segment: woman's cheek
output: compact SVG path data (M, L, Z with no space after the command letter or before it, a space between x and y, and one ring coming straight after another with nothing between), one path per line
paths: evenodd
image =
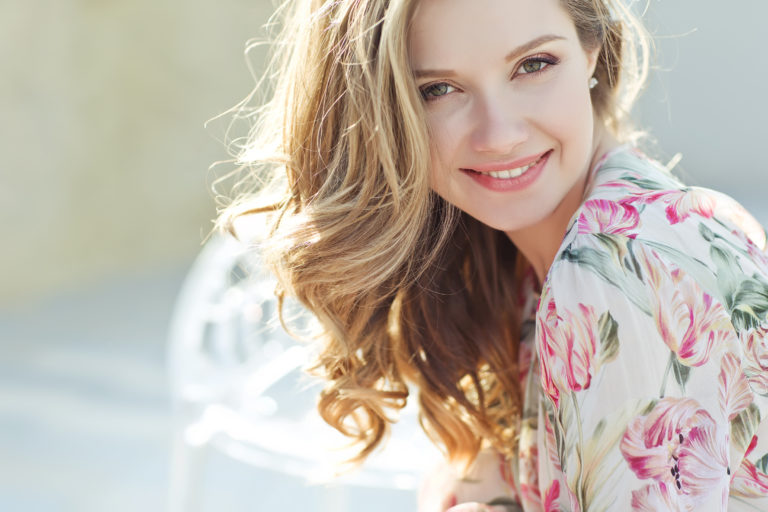
M588 159L592 150L594 114L589 90L585 82L582 86L577 86L582 75L574 73L569 79L569 83L562 81L545 108L550 132L562 142L567 147L574 157L578 155L579 159Z
M582 88L575 85L574 78L563 76L548 92L546 100L541 102L543 114L550 121L549 126L560 126L565 130L569 130L575 126L583 127L585 115L591 111L591 101L588 96L586 85Z
M433 183L436 179L445 179L447 171L452 164L457 158L460 147L460 124L456 116L446 115L431 115L429 124L430 134L430 149L431 171Z

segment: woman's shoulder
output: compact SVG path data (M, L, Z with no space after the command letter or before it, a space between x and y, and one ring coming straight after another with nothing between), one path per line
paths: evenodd
M591 194L607 193L607 191L622 192L629 194L645 191L684 188L685 186L670 170L674 164L666 165L651 157L635 146L625 144L606 153L598 163L593 173L594 182L589 192Z
M725 194L706 188L685 185L664 166L634 147L624 147L609 154L596 171L581 206L573 216L555 262L563 260L569 248L587 243L601 237L626 238L646 245L669 248L672 252L683 252L702 261L710 260L714 245L725 242L735 253L744 254L744 258L768 270L766 234L760 223L737 201Z
M640 288L653 284L642 269L642 263L672 274L685 273L709 294L724 300L738 287L755 285L768 291L768 258L765 230L738 202L724 194L706 188L685 186L662 165L633 148L622 148L608 156L594 175L593 182L582 204L574 215L542 288L544 293L572 294L577 286L580 296L621 294L628 297L631 302L642 301L641 295L648 295ZM580 286L583 281L593 283L588 287Z
M768 321L768 262L763 229L734 199L711 190L685 186L651 160L633 152L623 151L608 158L596 175L595 183L577 212L544 284L536 313L535 354L538 360L545 418L553 418L550 448L558 469L577 485L574 492L595 504L623 493L626 502L659 492L688 506L687 500L708 500L731 493L746 497L768 496L764 460L768 455ZM711 480L690 461L713 468ZM661 423L676 435L655 435ZM579 490L583 481L599 483Z
M580 208L580 218L588 219L600 206L615 203L637 212L639 230L684 230L699 223L724 223L734 230L740 231L748 236L758 245L765 246L765 234L763 229L750 213L734 199L723 193L703 187L689 186L673 175L668 167L649 157L637 148L625 146L611 153L596 171L594 182ZM599 230L604 226L592 224L591 228ZM581 225L581 232L588 226Z

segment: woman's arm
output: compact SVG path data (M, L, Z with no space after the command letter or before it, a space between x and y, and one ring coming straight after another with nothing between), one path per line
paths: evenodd
M754 312L761 311L766 289L762 279L740 268L732 248L715 239L710 252L717 274L710 278L706 252L690 250L698 260L672 246L601 233L580 235L570 246L568 256L551 274L549 288L542 291L537 340L543 389L546 394L543 417L552 434L544 442L562 498L571 510L678 510L723 511L744 493L730 485L764 430L765 401L755 393L749 378L744 325L759 321Z

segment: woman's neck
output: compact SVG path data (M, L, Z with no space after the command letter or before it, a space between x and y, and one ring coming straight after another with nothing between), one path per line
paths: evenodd
M596 136L596 143L594 152L588 168L582 174L580 178L556 208L553 213L538 223L507 234L510 239L530 263L534 270L540 285L544 283L548 271L556 256L567 228L569 220L581 205L587 192L586 188L590 181L590 172L605 153L620 145L619 141L605 129L601 129Z

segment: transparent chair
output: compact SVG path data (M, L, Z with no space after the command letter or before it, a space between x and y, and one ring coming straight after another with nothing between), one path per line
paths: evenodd
M247 464L306 479L308 484L326 483L332 480L342 489L347 486L385 487L397 489L416 489L420 477L440 456L418 426L412 399L404 410L385 449L373 455L359 470L334 479L335 463L349 453L330 450L348 441L323 422L316 411L315 402L320 386L301 371L310 356L310 346L296 341L281 328L276 316L275 282L261 269L256 253L230 237L220 236L207 242L188 275L177 301L169 336L169 370L174 409L175 435L171 467L169 507L172 512L197 510L205 488L204 471L207 450L216 450ZM309 322L309 315L298 308L293 312Z

